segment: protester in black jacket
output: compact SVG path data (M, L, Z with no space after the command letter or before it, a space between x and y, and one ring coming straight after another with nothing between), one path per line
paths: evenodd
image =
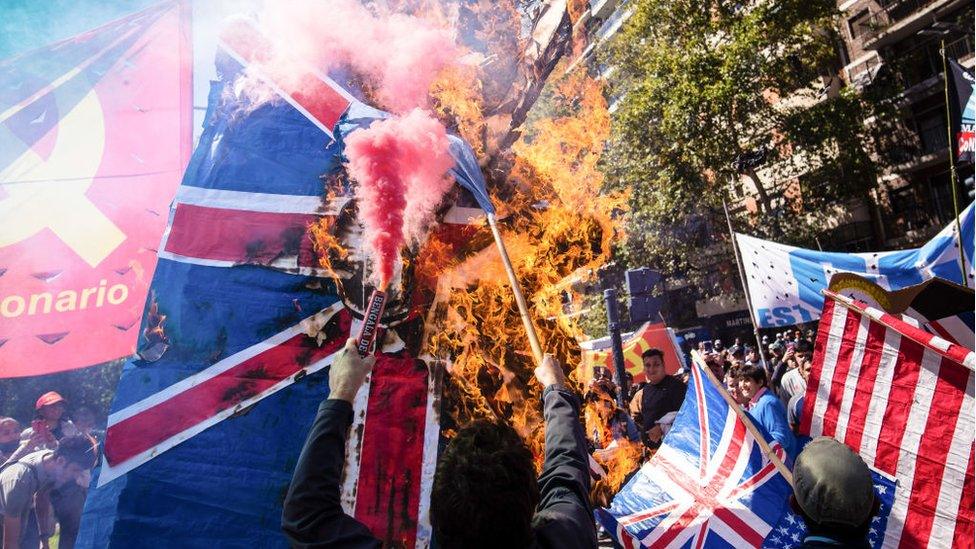
M549 355L534 373L545 388L543 396L546 425L545 459L541 476L536 483L531 454L511 428L501 423L480 422L459 431L439 458L431 498L431 522L439 547L596 547L596 539L592 513L588 500L589 476L584 437L578 418L580 402L566 388L563 370ZM380 547L380 541L362 524L344 513L340 504L340 484L346 439L352 420L352 401L373 365L374 358L359 358L353 339L330 369L330 397L321 404L295 470L284 504L282 527L294 547Z
M641 431L644 443L650 448L659 448L666 428L658 423L669 413L679 411L684 400L687 385L676 377L668 375L665 368L663 352L659 349L651 348L642 353L643 369L647 383L632 399L630 409Z

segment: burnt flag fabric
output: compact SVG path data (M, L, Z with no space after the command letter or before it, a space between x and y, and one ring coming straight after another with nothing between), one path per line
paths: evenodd
M178 2L165 2L72 38L0 62L0 378L38 375L89 366L129 355L135 350L143 307L157 259L156 250L167 221L166 213L191 153L191 56L187 6Z
M263 39L253 26L240 20L221 34L216 59L219 77L212 85L203 133L171 207L144 316L137 355L126 363L108 422L104 452L96 487L87 500L79 543L96 547L285 547L280 508L297 459L320 402L328 396L327 368L362 318L361 290L364 277L356 246L362 237L349 196L339 175L342 159L341 128L376 115L338 75L310 73L301 78L302 90L261 74L279 99L255 106L233 89L237 76L259 56ZM428 546L431 534L427 507L440 434L437 373L416 357L416 335L426 317L419 291L389 301L397 324L384 325L387 335L369 380L356 398L341 496L343 508L389 546ZM350 251L351 261L334 270L323 266L309 227L330 226L337 244ZM461 243L476 226L462 207L445 212L441 228Z
M972 163L976 154L976 134L973 129L976 125L976 97L973 93L974 89L974 76L971 70L966 69L953 59L948 59L948 86L950 98L949 103L951 119L951 134L954 138L954 149L959 161Z
M782 517L791 491L790 486L712 382L695 360L684 402L660 449L631 479L614 498L609 509L597 509L595 513L598 521L617 542L625 548L648 547L760 547ZM784 450L775 442L770 445L782 461L786 459Z
M813 364L804 401L800 432L812 437L831 436L856 451L870 468L894 478L897 484L881 541L884 547L958 547L971 545L974 533L974 388L976 353L917 327L897 316L828 290L815 346Z

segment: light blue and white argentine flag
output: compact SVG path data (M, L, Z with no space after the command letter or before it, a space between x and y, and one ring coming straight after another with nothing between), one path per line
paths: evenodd
M939 277L958 283L963 283L953 221L921 248L899 251L864 253L847 253L823 252L785 245L736 233L736 241L739 248L748 285L756 322L760 328L793 325L818 319L823 306L822 290L827 288L831 275L841 272L855 273L870 279L888 290L895 290L919 283L934 277ZM971 203L960 215L960 222L967 269L967 285L972 287L974 278L974 207Z

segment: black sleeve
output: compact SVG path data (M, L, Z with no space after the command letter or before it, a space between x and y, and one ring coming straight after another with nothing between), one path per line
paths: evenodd
M544 546L572 547L577 546L596 547L596 537L593 516L589 501L590 482L588 456L585 449L585 438L579 419L579 400L568 390L548 387L543 394L545 423L545 459L542 473L539 479L540 500L535 519L537 536Z
M346 401L336 400L326 400L321 404L296 466L283 506L282 527L292 546L304 548L323 547L379 547L380 543L363 524L343 512L340 502L340 480L345 458L345 445L352 419L352 405Z
M676 382L674 385L676 390L672 393L671 411L679 411L685 399L687 388L687 384L676 378L674 378Z
M776 365L773 372L772 378L769 384L775 394L781 398L782 398L785 394L781 385L781 381L787 370L785 359L777 364Z

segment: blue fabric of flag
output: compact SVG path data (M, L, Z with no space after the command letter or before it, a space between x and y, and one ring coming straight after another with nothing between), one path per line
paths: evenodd
M823 290L827 288L831 275L842 272L855 273L871 280L890 290L901 289L936 277L972 287L975 279L974 242L976 238L976 217L973 204L969 204L959 215L961 238L957 239L954 220L920 248L904 250L867 253L849 253L827 252L796 247L737 234L736 238L750 294L755 322L760 329L810 322L818 318L823 307ZM961 240L968 280L963 281L958 244Z
M328 395L327 369L308 376L237 415L212 426L105 486L90 489L78 541L78 547L202 548L223 547L286 547L280 528L281 506L297 458L320 401ZM257 266L216 267L159 259L151 289L160 309L168 315L163 325L171 346L155 363L133 358L125 364L112 408L114 412L150 396L236 352L261 341L339 300L334 287L318 278L313 286L309 277ZM323 186L320 176L339 166L339 149L330 138L286 102L273 102L246 113L228 88L241 67L228 57L217 57L222 79L213 83L204 131L184 177L183 186L296 196L322 196Z
M704 481L698 473L702 460L701 447L703 431L700 417L704 417L707 424L708 461L722 460L730 440L734 440L734 424L740 421L736 415L730 413L729 405L697 364L692 364L693 371L685 399L672 427L655 456L639 470L614 498L609 509L598 509L595 513L598 521L621 545L628 546L624 538L631 537L630 545L639 546L642 539L653 546L656 527L666 529L672 515L686 509L689 495L696 500L708 499L703 492L693 494L674 488L681 485L661 464L662 457L676 463L680 460L679 467L671 469L689 471L688 485L704 482L714 487L738 487L770 464L757 443L746 434L743 444L750 445L743 460L735 459L739 466L726 470L721 469ZM722 532L729 526L714 523L718 514L731 512L755 531L765 532L778 523L784 511L791 487L774 468L754 489L732 501L724 501L720 513L705 510L687 529L691 537L680 545L688 548L695 543L703 522L708 522L704 547L736 547L741 540L732 539ZM670 505L677 504L676 511L662 513L640 520L649 511ZM700 383L696 389L695 376Z

